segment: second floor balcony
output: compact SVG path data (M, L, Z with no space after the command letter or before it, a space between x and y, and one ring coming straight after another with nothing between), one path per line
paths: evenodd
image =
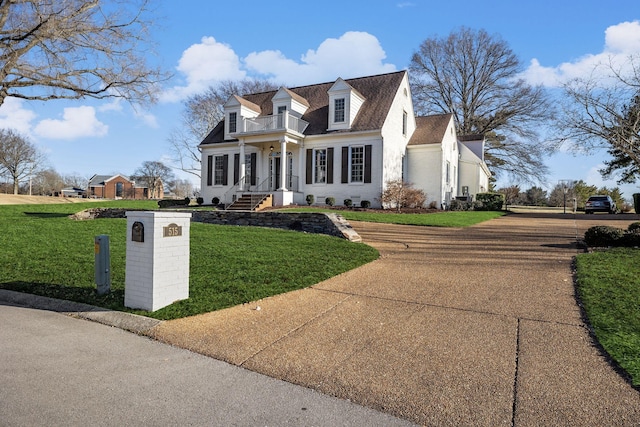
M261 116L253 118L243 118L241 124L236 134L256 134L268 132L287 131L296 133L302 135L309 123L286 112L267 116Z

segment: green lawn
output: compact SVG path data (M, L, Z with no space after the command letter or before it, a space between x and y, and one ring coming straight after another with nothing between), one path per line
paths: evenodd
M608 251L580 254L577 258L577 277L578 293L583 304L589 322L592 326L599 342L612 358L630 375L635 386L640 386L640 249L617 248Z
M502 216L506 212L486 211L461 211L429 213L409 213L381 212L350 210L333 210L325 208L315 207L296 207L298 208L280 209L284 211L307 212L329 212L341 215L346 219L352 221L360 221L384 223L407 225L449 227L467 227L492 219Z
M131 209L153 209L158 205L154 202L121 202L53 205L16 205L0 206L0 226L4 232L0 234L0 288L8 289L92 304L123 311L126 252L126 219L104 219L84 221L71 221L66 215L91 207L123 207ZM139 311L133 312L161 319L169 319L211 311L311 285L376 259L379 253L369 246L327 236L271 229L223 226L193 223L191 229L190 299L151 313ZM101 234L110 235L112 293L100 298L95 295L94 274L94 237Z

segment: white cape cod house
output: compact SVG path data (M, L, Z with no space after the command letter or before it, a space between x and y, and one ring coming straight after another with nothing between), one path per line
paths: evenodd
M253 210L262 200L275 206L306 203L307 195L313 195L316 204L324 204L326 198L332 197L339 206L348 198L357 206L364 200L370 201L372 207L380 207L380 195L389 181L404 179L427 192L428 200L444 206L450 198L461 195L463 186L470 195L487 189L489 172L476 151L468 150L461 154L450 114L447 124L452 130L451 134L444 131L436 143L441 127L425 131L419 127L429 119L415 118L412 103L407 71L392 73L305 86L240 96L234 94L224 106L225 117L200 144L202 154L201 195L208 204L215 198L225 205L235 204ZM461 171L460 162L470 156L477 158L476 167L484 170L470 175L485 174L487 186L464 183L458 175Z

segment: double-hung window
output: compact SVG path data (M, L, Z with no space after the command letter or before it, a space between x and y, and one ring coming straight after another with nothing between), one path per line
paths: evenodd
M225 169L224 160L224 156L215 156L214 161L214 185L224 185L224 173Z
M350 146L350 182L354 183L355 182L359 183L364 182L364 170L365 166L364 155L364 146Z
M314 149L314 183L326 183L327 177L327 149Z
M237 114L236 112L232 112L230 113L229 114L229 133L236 133L237 129Z
M336 123L340 123L345 121L345 98L339 98L334 100L334 122Z

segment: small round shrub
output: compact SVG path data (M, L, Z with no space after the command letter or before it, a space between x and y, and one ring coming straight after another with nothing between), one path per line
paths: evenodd
M627 229L630 232L635 232L640 231L640 222L634 222L630 224Z
M196 200L197 204L200 206L204 203L204 199L201 197L197 197Z
M471 202L462 200L452 199L448 207L449 211L467 211L472 210L473 206Z
M633 231L629 231L625 232L621 239L619 241L619 246L630 247L640 247L640 228Z
M347 207L351 207L353 204L352 200L350 199L344 199L343 204Z
M313 204L315 200L315 199L314 195L310 194L306 196L306 201L309 206Z
M584 240L588 247L602 247L615 246L619 245L624 233L622 229L610 226L595 226L588 229L585 233Z
M335 204L335 198L333 197L327 197L325 200L325 204L329 206L334 206Z
M185 197L184 200L183 204L186 206L187 206L191 203L191 199L189 197Z
M213 197L212 200L212 204L217 206L218 204L219 206L220 201L221 200L217 197Z
M360 203L360 207L365 209L370 208L371 204L372 203L368 200L362 200Z

